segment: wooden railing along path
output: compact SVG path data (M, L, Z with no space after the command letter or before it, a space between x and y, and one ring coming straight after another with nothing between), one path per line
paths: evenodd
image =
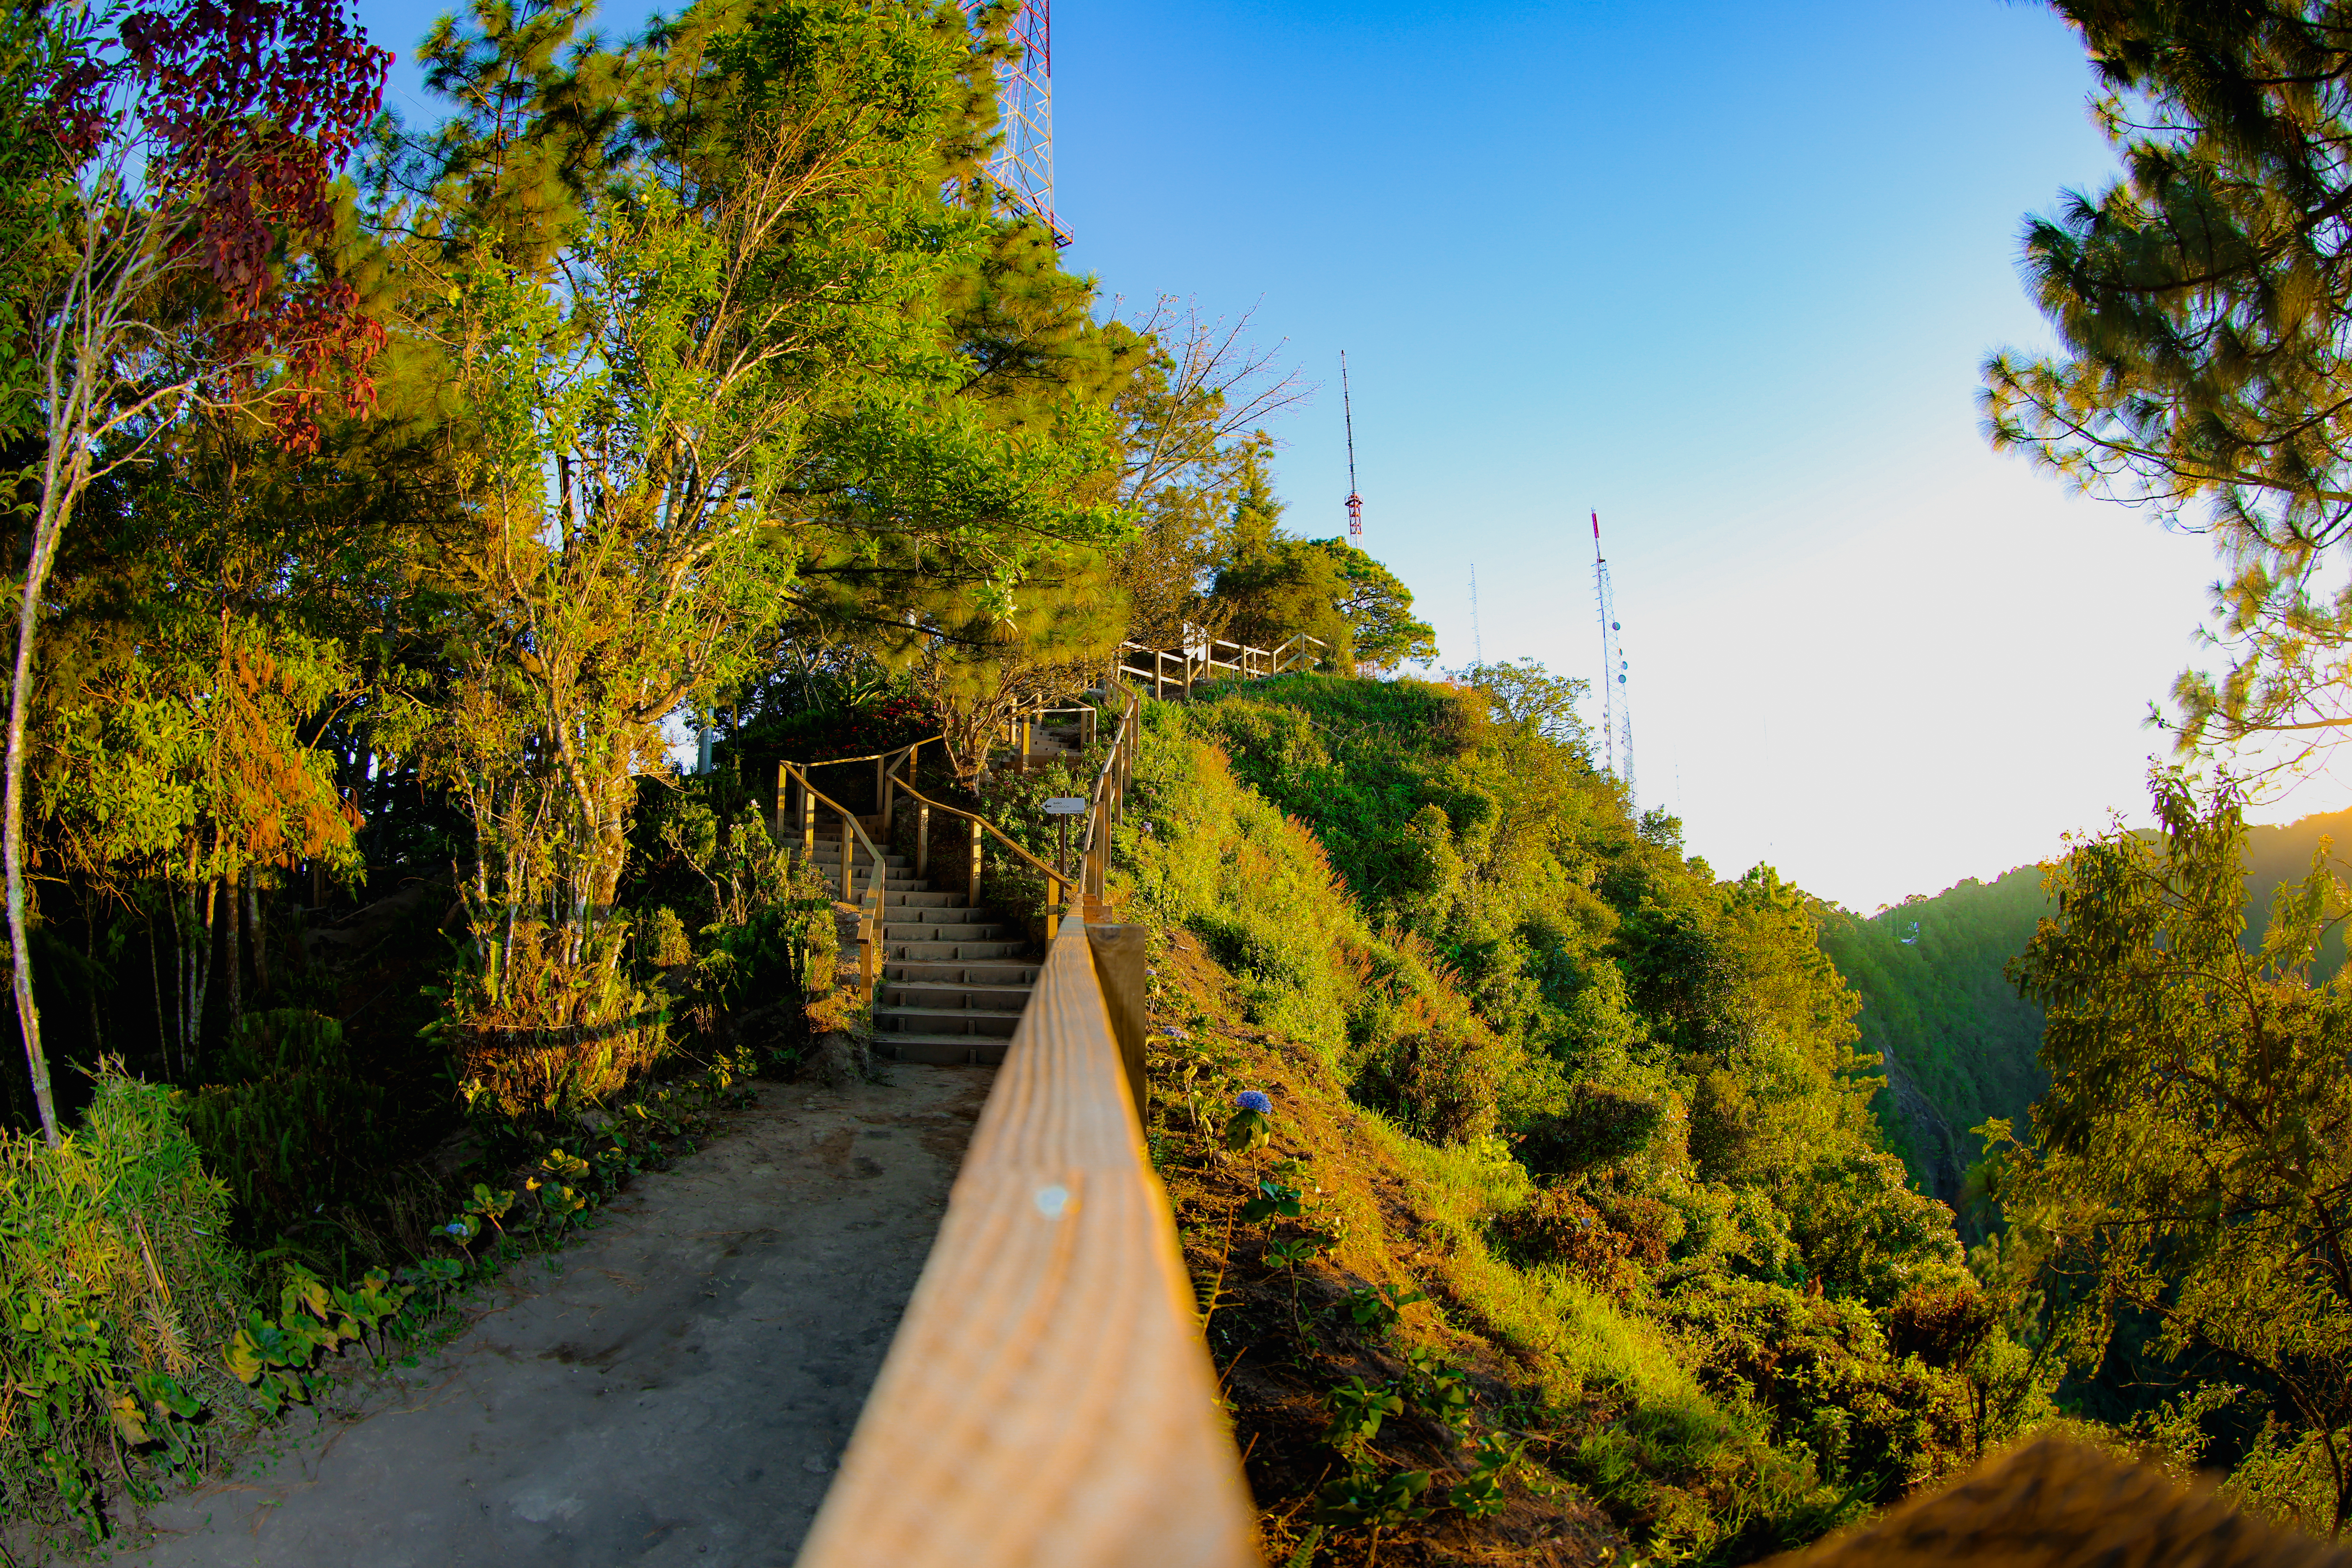
M1123 819L1139 724L1139 693L1121 677L1150 681L1153 698L1191 695L1196 679L1260 679L1312 667L1329 652L1329 645L1303 632L1270 650L1205 637L1196 647L1166 651L1131 641L1123 644L1102 685L1107 696L1120 700L1121 710L1110 752L1097 776L1083 825L1076 870L1045 864L980 815L923 795L910 782L920 749L942 742L939 735L869 755L778 764L774 816L780 840L791 812L785 787L794 781L802 785L798 833L804 856L814 852L815 803L820 802L842 818L842 898L851 900L848 847L854 822L849 813L808 784L809 769L864 764L874 767L874 794L883 838L892 838L898 795L905 795L919 812L915 859L918 877L930 874L930 815L934 810L969 824L966 874L970 902L979 903L985 839L991 837L1045 879L1048 888L1047 940L1053 940L1060 914L1082 907L1097 921L1103 917L1111 826ZM1099 704L1066 707L1038 707L1005 720L1003 740L1025 767L1030 762L1034 727L1057 715L1076 718L1082 752L1097 741ZM878 938L878 924L871 934L861 911L860 942L870 949ZM871 952L862 960L865 995L872 997ZM878 922L880 878L870 879ZM859 826L856 836L872 856L875 848ZM1215 658L1220 647L1234 651L1231 660ZM1149 669L1131 662L1138 656L1151 659Z
M803 1568L1239 1568L1256 1564L1253 1506L1225 1421L1165 1194L1150 1165L1141 1129L1142 931L1064 921L965 1155L939 1236L798 1563Z
M978 815L929 798L908 782L922 744L839 763L872 763L882 836L887 840L901 795L918 810L916 870L928 875L933 811L968 823L970 901L977 905L986 836L1048 880L1047 954L955 1182L939 1236L798 1563L809 1568L1255 1568L1254 1510L1202 1337L1170 1206L1146 1151L1143 930L1107 923L1111 826L1124 816L1139 737L1141 697L1121 676L1190 693L1196 673L1267 676L1313 662L1320 642L1302 636L1274 651L1213 643L1204 659L1147 649L1155 666L1139 670L1123 655L1105 683L1120 713L1092 787L1075 868L1048 867ZM785 764L801 785L803 852L814 849L806 764ZM1097 708L1081 714L1081 743L1093 742ZM857 827L877 868L868 889L881 888L881 858ZM844 821L843 879L847 890L850 823ZM1028 756L1026 728L1007 738Z
M783 786L797 782L801 791L798 837L803 862L814 859L818 806L822 805L839 818L840 846L840 900L856 904L859 990L861 1000L872 1001L879 960L885 907L886 863L857 816L813 787L803 765L786 762L779 763L777 827L783 827ZM855 896L853 841L866 848L870 868L864 898Z

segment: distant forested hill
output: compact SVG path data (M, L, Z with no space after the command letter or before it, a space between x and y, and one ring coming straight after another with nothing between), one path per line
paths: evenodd
M2037 1057L2042 1029L2041 1010L2021 999L2002 972L2009 960L2023 949L2047 907L2039 867L2024 867L1986 883L1970 879L1932 897L1916 897L1869 920L1841 910L1824 921L1821 945L1862 997L1860 1049L1883 1054L1889 1085L1875 1107L1891 1138L1921 1186L1951 1203L1977 1145L1967 1131L1992 1116L2022 1116L2048 1082Z
M2042 1024L2040 1009L2021 1000L2002 973L2048 911L2039 866L2012 869L1990 882L1968 879L1933 897L1917 896L1869 919L1838 910L1823 921L1822 946L1863 998L1860 1049L1883 1054L1889 1083L1876 1105L1883 1124L1919 1184L1948 1202L1956 1201L1968 1165L1979 1148L1968 1131L1991 1116L2024 1120L2048 1080L2038 1058ZM2352 811L2310 816L2289 825L2251 828L2247 847L2250 940L2258 939L2277 887L2306 873L2322 837L2335 839L2334 859L2352 861ZM2315 977L2332 975L2344 961L2341 929L2323 946Z

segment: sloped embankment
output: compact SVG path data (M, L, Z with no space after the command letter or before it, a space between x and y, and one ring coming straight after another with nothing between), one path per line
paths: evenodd
M1688 1223L1654 1189L1696 1215L1759 1206L1695 1167L1684 1097L1670 1090L1640 1136L1577 1168L1607 1173L1612 1186L1579 1185L1525 1155L1528 1139L1608 1124L1626 1102L1524 1036L1493 1026L1425 937L1371 922L1315 834L1237 778L1206 714L1167 707L1152 710L1123 850L1127 914L1154 927L1151 1152L1171 1194L1274 1563L1602 1563L1657 1553L1737 1563L1805 1541L1950 1468L1965 1444L1966 1382L1869 1303L1808 1279L1791 1252L1775 1279L1740 1255L1737 1226ZM1251 1089L1271 1100L1262 1128L1235 1103ZM1922 1256L1950 1258L1948 1220Z

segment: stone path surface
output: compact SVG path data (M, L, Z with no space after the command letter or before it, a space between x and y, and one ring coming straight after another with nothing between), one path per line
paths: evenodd
M583 1242L548 1260L514 1265L466 1331L416 1368L346 1394L320 1417L295 1415L273 1447L241 1464L229 1480L152 1509L114 1563L167 1568L362 1564L374 1568L570 1568L593 1564L787 1564L794 1557L926 1258L992 1069L910 1065L891 1068L892 1083L836 1090L775 1085L673 1170L642 1177Z

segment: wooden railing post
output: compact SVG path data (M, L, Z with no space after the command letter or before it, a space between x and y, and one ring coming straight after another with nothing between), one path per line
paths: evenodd
M896 787L896 778L886 772L877 777L877 786L881 793L880 815L882 834L887 843L892 835Z
M816 805L814 792L803 773L799 779L801 804L803 857L804 861L813 861L815 840Z
M840 837L841 855L841 897L844 901L852 901L855 898L853 880L853 823L849 813L845 809L841 814L842 818Z
M930 810L929 803L918 803L918 827L916 855L916 874L919 879L928 878L929 839Z
M982 868L982 825L974 817L970 826L969 878L968 902L976 909L980 905Z
M874 793L877 814L887 813L886 793L886 761L878 755L875 761L875 786Z
M1140 1125L1149 1125L1149 1090L1145 1053L1145 1008L1146 946L1144 927L1088 922L1086 932Z

